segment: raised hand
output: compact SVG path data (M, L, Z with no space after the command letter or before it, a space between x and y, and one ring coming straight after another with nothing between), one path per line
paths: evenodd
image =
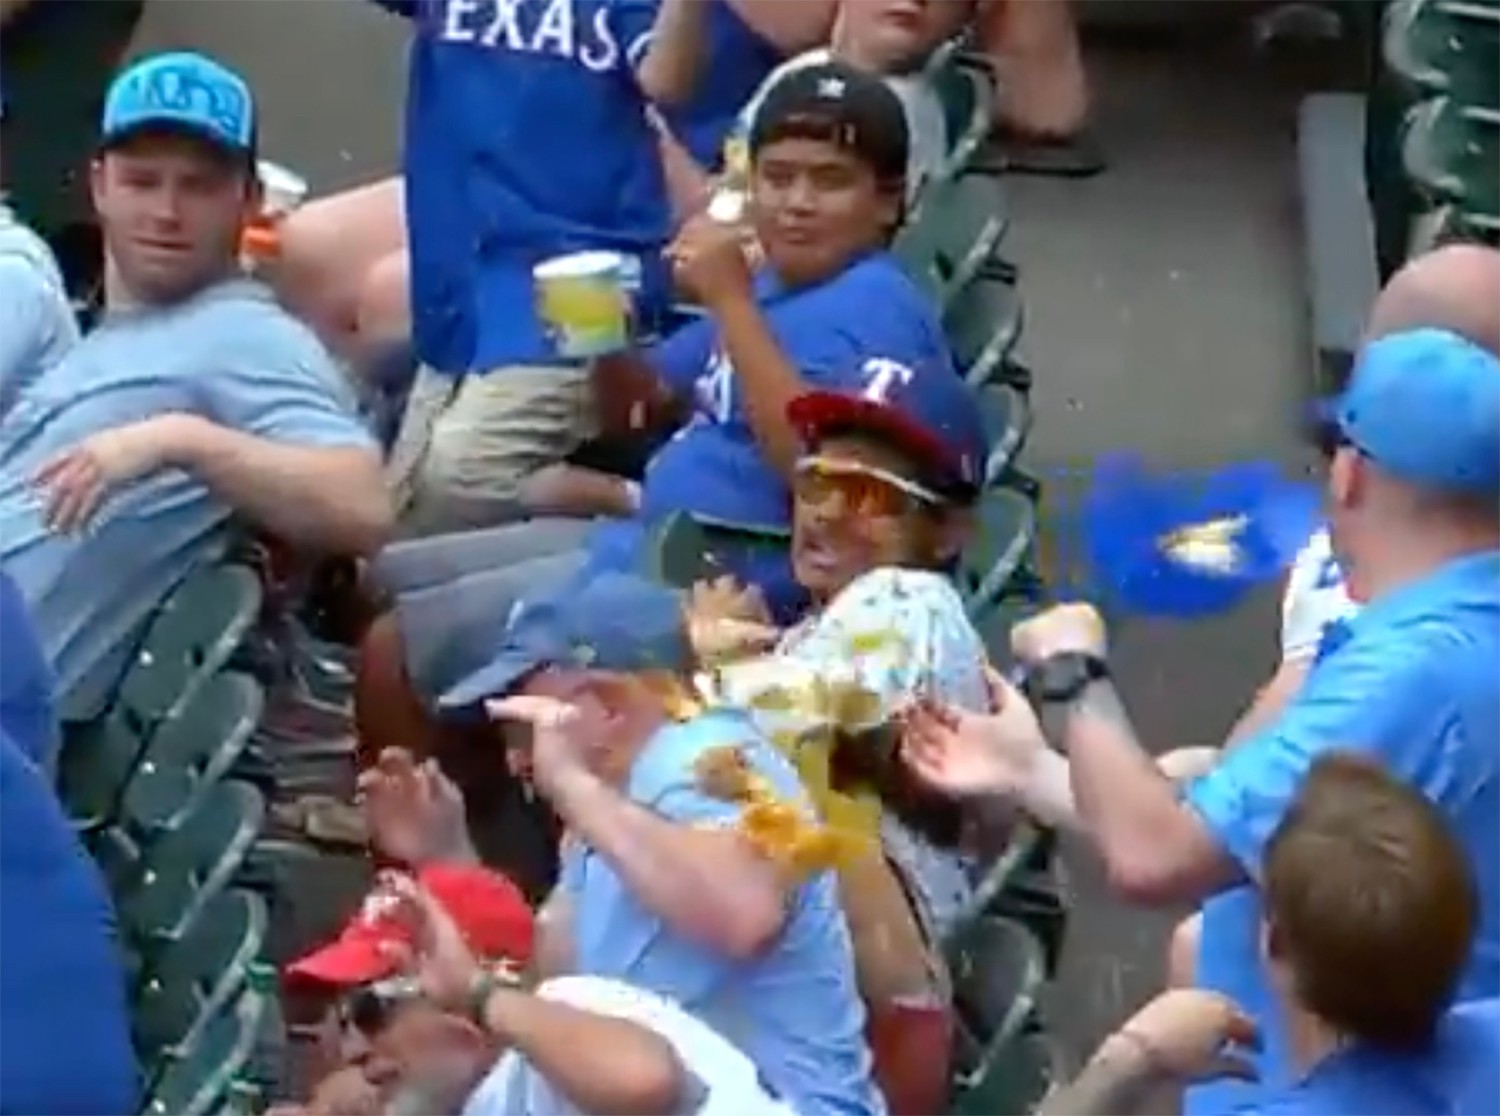
M956 797L1016 794L1026 786L1038 755L1047 747L1040 725L1025 696L990 667L986 671L994 713L980 714L929 701L918 703L903 715L902 756L915 775L932 788Z

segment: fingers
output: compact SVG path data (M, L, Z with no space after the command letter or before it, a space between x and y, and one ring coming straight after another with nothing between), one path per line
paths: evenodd
M557 729L576 715L576 710L571 706L551 698L520 695L515 695L486 701L486 709L491 719L529 724L538 729Z
M1259 1080L1259 1075L1254 1065L1244 1057L1229 1053L1221 1053L1213 1058L1194 1079L1200 1082L1229 1079L1250 1082Z
M104 476L92 456L84 450L68 452L45 467L37 475L47 494L46 520L51 529L65 534L81 530L92 518L103 496Z
M1261 1048L1261 1037L1259 1027L1251 1017L1236 1005L1231 1004L1229 1017L1225 1026L1225 1039L1234 1044L1255 1050Z

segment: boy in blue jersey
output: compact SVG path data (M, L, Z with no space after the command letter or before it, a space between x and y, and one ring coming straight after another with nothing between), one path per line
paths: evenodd
M476 686L479 692L504 695L490 710L505 722L511 762L553 806L566 829L561 882L539 920L537 954L553 972L614 978L673 999L737 1046L757 1067L767 1090L800 1116L873 1116L886 1108L873 1081L850 939L828 858L798 852L817 827L810 805L791 763L738 712L698 712L680 671L692 661L677 593L631 575L607 573L580 589L522 607ZM778 815L771 834L753 820Z
M770 545L725 551L726 572L762 590L779 620L794 620L806 603L782 540L789 533L789 477L803 446L788 413L790 401L816 389L882 396L914 398L931 382L951 383L958 374L934 306L885 249L901 217L909 145L902 106L882 80L836 62L795 71L768 94L751 137L753 168L751 219L767 265L752 275L735 229L703 219L692 223L670 249L678 280L706 307L706 317L675 334L649 356L648 365L670 392L693 401L692 419L652 459L641 485L597 475L592 493L572 493L574 508L614 517L596 527L585 520L540 520L465 538L425 540L388 549L375 571L396 597L401 655L417 691L436 696L487 658L498 628L518 598L580 573L636 568L653 530L677 511L756 529L774 539Z
M224 554L237 518L296 547L363 555L383 543L392 519L379 456L338 372L315 337L279 307L267 289L239 274L238 244L247 219L259 210L254 99L243 78L202 54L174 52L146 57L120 73L109 89L91 181L107 258L106 310L101 324L34 380L0 421L0 569L20 587L57 683L59 702L78 716L94 712L112 687L144 620L194 567Z
M1478 924L1479 904L1473 869L1439 810L1422 795L1363 756L1331 752L1314 763L1267 847L1261 890L1264 896L1263 963L1276 994L1276 1011L1291 1040L1292 1074L1285 1080L1271 1080L1252 1106L1206 1110L1288 1116L1479 1116L1500 1111L1500 1000L1491 999L1453 1006ZM1254 1044L1259 1027L1232 1002L1211 991L1175 990L1150 1003L1104 1043L1078 1079L1043 1105L1042 1116L1129 1116L1167 1084L1249 1071L1236 1052Z
M422 364L392 456L391 474L404 532L412 536L488 525L520 515L519 485L538 468L561 461L593 431L593 383L587 365L562 359L537 317L532 268L551 256L592 249L619 251L640 269L636 316L649 329L667 297L667 279L659 253L670 232L670 210L648 103L683 99L698 71L703 0L389 0L413 25L403 170L410 258L413 340Z

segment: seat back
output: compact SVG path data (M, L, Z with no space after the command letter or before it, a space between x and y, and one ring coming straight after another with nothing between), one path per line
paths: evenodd
M1006 487L990 487L983 492L979 505L975 536L961 559L958 581L971 613L979 613L1004 596L1013 577L1022 566L1035 543L1036 513L1032 501L1020 492Z
M1024 324L1022 303L1016 285L1001 278L982 274L954 291L944 310L943 323L955 356L969 383L974 386L1006 378L1007 363L1020 338Z
M982 420L991 444L990 454L985 466L985 484L998 484L1006 475L1024 448L1032 423L1032 411L1026 395L1009 384L996 382L980 386L975 393Z
M1465 105L1495 106L1500 97L1500 7L1482 0L1398 0L1387 7L1381 48L1387 65L1422 95L1449 94Z
M950 1111L954 1116L1025 1116L1036 1111L1061 1076L1058 1052L1046 1034L1040 1031L1025 1031L996 1051L980 1076L959 1084L955 1101Z
M1000 1051L1035 1020L1036 999L1046 977L1045 952L1033 934L1021 924L1002 918L987 916L971 920L955 931L947 947L947 957L953 982L957 1035L955 1059L963 1082L980 1080Z
M248 989L207 1020L192 1044L173 1051L156 1073L144 1111L152 1116L203 1116L214 1111L228 1096L253 1056L262 1021L270 1007L259 993Z
M152 736L122 795L121 815L124 823L137 833L148 834L171 829L194 810L199 796L212 784L228 772L247 747L261 717L264 702L262 689L250 676L236 672L222 672L206 679Z
M1436 202L1454 201L1467 211L1493 218L1500 214L1500 110L1466 105L1445 94L1421 102L1412 109L1405 121L1402 140L1402 160L1409 177Z
M148 1065L168 1050L192 1046L213 1016L223 1009L245 985L249 966L258 960L265 945L269 919L264 898L245 889L227 888L207 899L189 931L159 950L137 986L132 1007L132 1018L137 1050Z
M156 837L145 848L135 875L116 896L125 937L146 955L147 968L156 949L188 933L206 903L233 880L265 825L265 801L254 787L236 780L223 780L212 784L177 825Z

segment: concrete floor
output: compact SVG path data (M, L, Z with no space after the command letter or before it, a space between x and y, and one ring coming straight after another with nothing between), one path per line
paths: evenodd
M1037 426L1028 452L1066 531L1066 511L1092 461L1101 453L1132 451L1163 467L1197 469L1255 456L1296 464L1295 419L1304 403L1309 367L1295 195L1294 96L1250 46L1243 22L1199 29L1187 40L1170 34L1092 45L1087 55L1095 87L1098 131L1112 161L1108 174L1083 182L1013 178L1013 256L1019 264L1028 323L1023 345L1036 373ZM1188 626L1141 622L1123 627L1116 654L1126 696L1143 738L1156 750L1218 742L1274 661L1275 599L1266 592L1232 616ZM1066 863L1076 902L1060 979L1049 1001L1052 1023L1073 1060L1160 986L1169 914L1126 909L1107 894L1088 850L1071 848Z
M1164 466L1199 468L1256 455L1295 461L1293 432L1309 373L1295 194L1292 95L1251 48L1244 21L1220 5L1194 5L1191 34L1180 21L1160 21L1154 35L1090 46L1099 133L1112 159L1110 173L1087 182L1013 179L1015 219L1010 250L1020 265L1029 319L1024 347L1035 368L1038 421L1029 460L1043 478L1063 478L1048 489L1062 520L1079 476L1100 453L1131 449ZM143 46L188 45L213 51L245 69L264 98L264 151L306 173L320 193L386 173L395 161L403 53L401 26L361 0L328 0L292 5L259 0L207 5L190 0L152 0L142 33ZM1189 628L1141 623L1125 629L1117 647L1124 687L1144 737L1157 749L1218 741L1274 658L1275 602L1266 594L1233 616ZM1072 849L1067 861L1077 903L1063 973L1050 1002L1055 1028L1075 1058L1159 985L1167 915L1122 909L1106 895L1087 852ZM1203 27L1196 13L1218 9Z

